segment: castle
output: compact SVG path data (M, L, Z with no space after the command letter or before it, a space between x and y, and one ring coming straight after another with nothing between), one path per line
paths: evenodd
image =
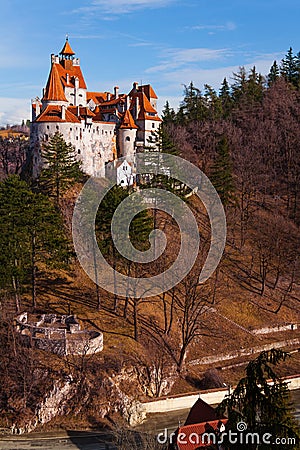
M65 43L59 55L51 54L51 67L49 77L41 99L37 98L32 101L32 118L30 138L33 169L33 175L37 177L43 164L41 151L42 147L56 132L60 132L66 141L73 145L78 159L82 164L82 170L87 174L93 176L105 176L105 167L108 162L113 161L120 157L125 157L129 162L133 163L135 153L150 147L156 148L155 134L158 130L161 122L157 112L157 97L151 85L140 85L135 81L129 94L119 93L119 88L114 86L114 92L91 92L87 90L87 86L80 67L80 60L75 55L67 38Z

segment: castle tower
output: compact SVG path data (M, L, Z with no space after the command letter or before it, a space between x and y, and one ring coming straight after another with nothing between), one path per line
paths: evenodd
M127 109L122 119L121 124L119 128L118 135L118 143L120 154L120 156L128 157L132 161L135 153L135 144L137 131L138 127L135 123L133 118L129 110Z
M49 104L58 105L63 106L68 104L61 81L56 64L52 64L46 87L44 93L42 100L43 110Z

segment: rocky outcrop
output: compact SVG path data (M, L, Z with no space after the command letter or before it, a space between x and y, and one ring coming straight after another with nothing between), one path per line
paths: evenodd
M11 434L20 434L29 433L35 429L38 425L42 425L51 421L54 417L68 413L70 410L70 399L75 395L77 387L76 383L74 383L72 377L68 377L63 381L57 381L49 393L39 405L38 403L33 417L22 424L18 422L13 424L11 428Z

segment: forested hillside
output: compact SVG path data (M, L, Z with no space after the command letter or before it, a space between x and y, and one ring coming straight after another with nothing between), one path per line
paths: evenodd
M107 424L119 419L118 413L135 400L234 382L238 379L239 369L231 367L246 362L239 355L233 357L230 365L221 360L213 364L202 363L204 357L228 353L299 338L299 331L272 331L262 336L253 332L258 329L299 323L300 278L300 55L295 56L291 48L281 63L274 62L266 78L253 68L248 74L242 67L229 84L225 78L219 92L206 84L203 91L192 83L185 87L184 97L178 111L174 111L167 102L163 112L163 123L159 136L162 151L178 155L192 162L208 175L219 194L225 208L228 230L226 249L218 269L204 285L198 286L199 274L210 245L210 229L207 214L197 198L178 191L197 219L201 240L201 253L193 269L181 283L159 296L144 299L135 297L129 292L125 298L110 294L93 283L81 269L72 246L71 225L74 203L86 178L81 172L72 149L57 133L43 149L48 164L38 180L31 180L29 175L30 163L21 172L18 158L11 156L12 142L1 141L0 151L3 179L0 185L0 358L2 426L21 425L35 416L37 406L58 381L73 380L67 407L59 409L74 426ZM91 356L61 358L22 346L13 326L13 319L17 311L75 313L85 327L92 327L104 332L104 351ZM140 250L148 249L148 234L155 226L165 231L169 244L165 252L155 263L140 265L127 260L117 253L112 243L110 226L115 207L132 192L116 186L100 205L96 221L96 233L99 246L111 266L126 275L141 277L162 272L176 257L180 244L178 226L170 216L161 212L139 213L131 224L130 235L133 244ZM287 365L283 365L282 374L288 375L299 370L299 356L296 352ZM174 190L174 184L165 177L151 180L154 186Z

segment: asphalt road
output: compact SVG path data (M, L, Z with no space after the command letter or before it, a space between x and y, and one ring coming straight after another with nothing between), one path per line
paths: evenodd
M0 450L46 450L50 449L65 450L72 450L76 449L85 450L117 450L115 446L109 442L109 438L108 434L87 432L77 432L72 432L51 434L44 434L42 435L35 433L28 435L23 435L19 437L13 436L0 439Z

